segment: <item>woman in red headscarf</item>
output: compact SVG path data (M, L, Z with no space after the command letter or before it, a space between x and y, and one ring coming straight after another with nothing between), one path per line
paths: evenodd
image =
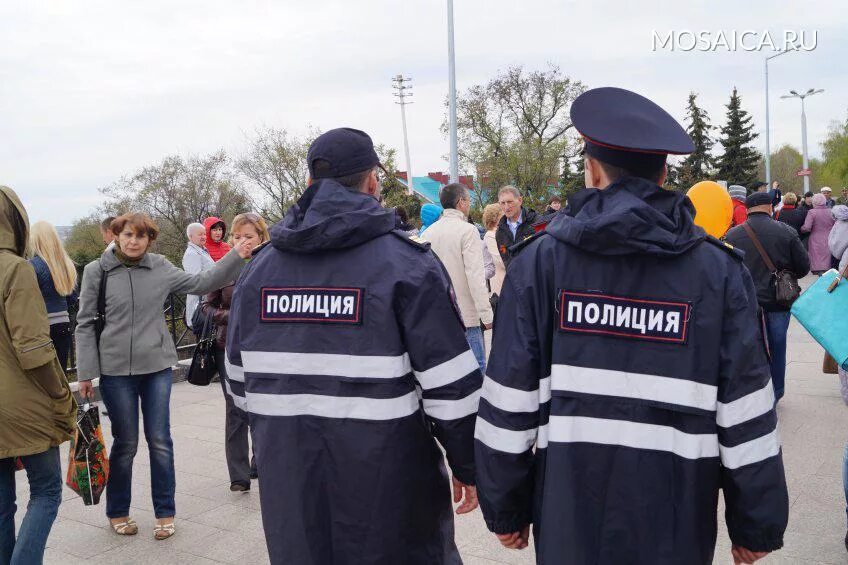
M203 224L206 229L206 247L212 259L216 262L224 256L230 251L231 247L223 240L226 233L226 225L224 221L217 217L209 217L204 220Z

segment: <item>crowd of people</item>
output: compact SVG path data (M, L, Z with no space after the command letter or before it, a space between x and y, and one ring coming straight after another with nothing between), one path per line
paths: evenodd
M571 118L585 141L585 186L566 205L555 195L539 213L525 206L520 190L505 185L482 211L482 227L470 222L471 194L461 183L447 184L438 202L422 205L418 229L404 210L381 207L377 157L368 134L345 127L322 134L309 149L310 188L272 229L254 212L188 224L181 269L153 250L160 228L140 212L106 218L101 226L105 251L84 268L81 281L54 228L42 221L29 228L26 212L12 189L0 187L0 313L0 564L39 564L62 497L58 447L73 435L77 407L64 373L74 340L79 397L89 402L98 387L111 423L112 442L105 514L115 535L137 535L140 527L130 515L133 465L142 429L149 449L156 541L177 533L170 399L177 353L161 308L169 294L186 294L185 322L197 334L211 329L225 409L225 450L231 491L244 493L259 476L264 530L272 563L462 563L454 539L450 490L459 515L481 506L486 524L506 548L524 549L533 526L539 562L711 563L715 547L716 497L723 488L735 563L750 563L781 547L789 511L775 408L784 394L789 306L775 294L774 273L785 271L798 278L848 264L848 205L835 205L828 188L801 198L778 187L730 185L734 226L720 243L694 224L694 208L685 196L663 189L666 155L691 152L692 143L679 124L651 101L620 89L593 89L575 100ZM20 462L30 483L30 505L15 536L15 467ZM595 119L608 111L617 113L613 129ZM79 298L77 326L71 329L69 307ZM647 115L657 126L645 134L640 125Z

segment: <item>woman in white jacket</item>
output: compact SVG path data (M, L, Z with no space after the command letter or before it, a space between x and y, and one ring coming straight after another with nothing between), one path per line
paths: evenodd
M215 263L211 257L205 246L206 240L206 230L202 223L190 223L186 229L186 235L189 241L182 260L183 269L186 273L193 274L197 274L213 267ZM200 302L201 296L189 294L186 297L185 320L187 326L191 329L193 316Z

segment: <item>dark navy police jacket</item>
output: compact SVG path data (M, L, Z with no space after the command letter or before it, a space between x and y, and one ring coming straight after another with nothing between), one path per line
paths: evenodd
M414 242L404 233L395 231L395 210L381 208L373 197L351 191L329 179L314 183L280 223L271 229L272 242L256 253L235 287L228 332L228 389L236 404L249 412L260 479L263 523L271 561L274 565L461 564L455 542L449 482L438 441L457 480L474 484L474 428L482 378L475 358L469 349L443 268L427 245Z
M665 564L710 564L713 559L719 489L724 491L727 524L732 542L758 552L779 549L787 522L788 500L771 383L762 333L757 322L757 300L751 278L738 253L711 238L693 224L694 209L686 197L637 178L625 178L602 191L589 189L569 198L569 213L557 215L543 233L517 254L508 271L495 320L493 348L487 368L476 431L477 490L488 527L496 533L511 533L532 522L538 563L578 565Z

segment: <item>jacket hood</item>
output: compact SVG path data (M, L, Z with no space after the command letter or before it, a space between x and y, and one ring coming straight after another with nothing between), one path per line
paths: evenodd
M682 194L661 188L648 180L634 177L626 177L615 182L603 190L587 188L569 197L569 204L566 214L557 214L548 225L546 231L557 239L587 251L603 255L647 254L657 256L674 256L684 253L706 238L704 230L694 224L695 209L690 200Z
M441 215L444 209L440 206L432 203L427 203L422 206L420 214L422 225L422 230L433 224Z
M839 221L843 221L848 220L848 206L842 205L837 205L833 207L831 212L835 220Z
M378 201L370 195L353 191L330 179L321 179L312 184L289 210L284 218L271 228L271 242L274 247L287 252L306 253L354 247L391 231L396 228L396 214L394 209L381 207Z
M203 223L206 231L207 243L216 243L212 241L211 232L212 227L219 223L223 226L225 235L226 233L227 225L221 218L215 217L210 216L205 219Z
M16 193L11 188L0 185L0 250L7 250L21 257L26 257L29 237L29 222L27 213Z

